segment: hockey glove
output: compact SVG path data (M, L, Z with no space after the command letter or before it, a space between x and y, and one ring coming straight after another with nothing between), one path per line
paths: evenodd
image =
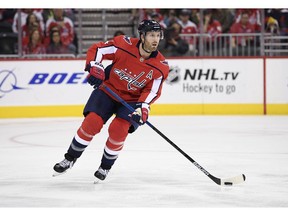
M142 125L147 121L150 110L149 104L145 103L137 103L136 106L135 110L132 114L131 116L132 120L141 125Z
M105 75L104 68L102 64L97 62L91 61L90 64L87 65L85 70L89 72L88 76L87 77L87 81L89 84L95 88L99 87L105 79Z

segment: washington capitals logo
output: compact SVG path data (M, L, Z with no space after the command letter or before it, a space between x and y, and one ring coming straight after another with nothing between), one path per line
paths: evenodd
M132 45L132 43L130 39L131 38L127 36L123 36L124 41L130 45Z
M0 70L0 98L4 97L5 94L14 91L12 90L26 89L18 86L17 85L17 78L13 72L14 71L6 70Z
M144 87L147 80L145 79L143 79L140 83L139 81L141 77L146 73L144 72L142 72L136 76L137 75L132 76L131 73L132 72L128 73L122 70L120 70L116 68L115 70L114 68L114 73L120 77L120 80L124 80L128 82L127 85L127 89L130 90L136 90L138 89L132 86L135 86L139 88L143 88Z

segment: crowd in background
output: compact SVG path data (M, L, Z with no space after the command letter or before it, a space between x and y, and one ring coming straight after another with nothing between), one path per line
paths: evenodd
M167 56L182 56L192 51L197 49L196 37L192 35L201 34L205 34L210 37L203 37L204 44L209 50L209 46L214 46L215 41L220 39L215 36L223 33L238 34L246 34L261 33L261 16L260 9L204 9L203 12L202 29L200 29L201 24L200 19L200 9L133 9L133 19L140 20L148 18L149 19L153 19L159 22L164 30L165 36L165 40L161 42L160 50ZM271 35L288 36L288 9L265 9L264 20L265 24L264 29L264 33L271 33ZM247 36L238 36L232 38L232 43L231 45L233 49L247 47L250 43L255 43L255 37ZM213 42L208 44L208 39L210 40ZM216 41L219 47L220 42Z
M24 54L76 54L77 50L77 41L75 35L74 27L74 23L75 17L73 11L70 9L22 9L20 13L21 25L22 26L18 26L19 20L17 10L11 9L2 9L0 12L0 16L1 20L0 25L1 32L5 31L8 32L17 33L21 27L22 49L22 53Z
M167 56L182 56L195 49L196 39L193 35L200 34L208 34L213 43L218 40L216 36L223 33L261 33L261 15L259 9L207 9L203 10L203 21L200 20L200 9L133 9L131 19L126 22L136 21L140 21L144 19L153 19L159 22L164 30L164 39L160 44L159 49ZM21 9L20 17L22 26L18 27L18 14L16 9L0 9L0 32L8 32L17 33L21 27L23 54L77 54L77 36L74 29L75 15L73 9ZM288 36L288 9L265 9L265 15L264 20L265 22L264 31L276 35ZM246 46L254 39L251 37L238 37L232 39L232 47L242 46ZM125 32L119 32L116 34L125 34ZM207 42L207 48L212 44ZM129 35L133 37L139 35ZM204 37L204 44L206 39Z

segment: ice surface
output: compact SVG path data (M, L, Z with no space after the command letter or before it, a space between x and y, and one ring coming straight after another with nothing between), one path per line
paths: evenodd
M288 207L288 116L151 116L148 120L183 150L214 176L222 178L231 177L242 173L246 175L247 179L245 183L229 187L218 186L206 176L166 141L145 124L127 138L124 148L110 173L105 181L95 184L93 175L100 163L104 145L107 138L107 125L104 126L100 134L98 134L72 169L64 175L52 177L54 163L61 161L75 133L82 121L82 118L1 119L0 122L0 207L122 207L164 208L201 207Z

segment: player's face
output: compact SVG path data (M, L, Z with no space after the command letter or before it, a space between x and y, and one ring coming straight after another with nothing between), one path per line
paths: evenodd
M152 51L156 51L159 44L160 38L161 38L161 34L160 32L150 31L152 32L147 32L145 38L144 48L147 50Z

